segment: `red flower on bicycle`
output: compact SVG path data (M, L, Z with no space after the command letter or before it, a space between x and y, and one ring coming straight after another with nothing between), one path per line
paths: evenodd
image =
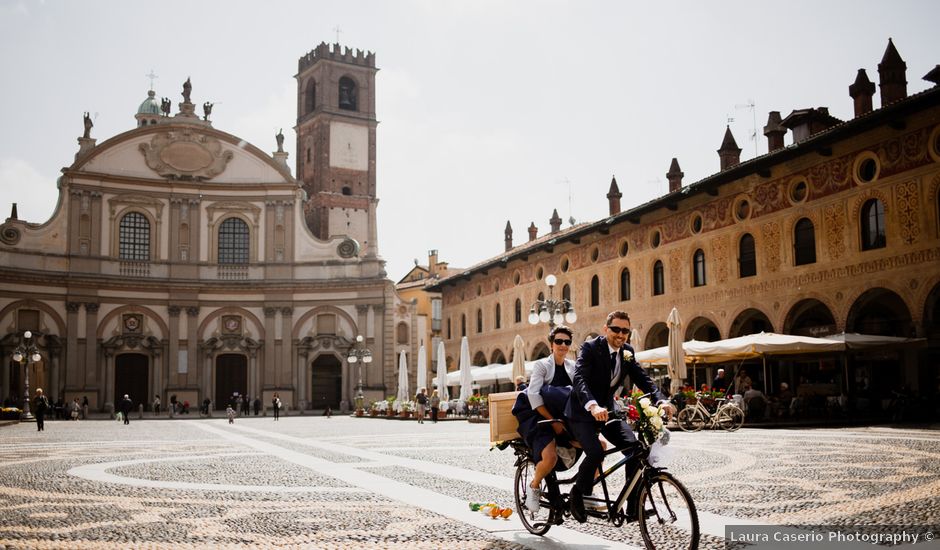
M628 405L626 409L628 417L631 422L634 422L638 420L640 416L639 412L635 406L631 404L632 405Z

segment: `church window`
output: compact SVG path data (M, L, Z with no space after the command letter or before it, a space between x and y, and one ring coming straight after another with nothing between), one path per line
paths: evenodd
M514 319L515 323L522 323L522 305L521 300L517 298L515 302L514 311Z
M624 268L620 274L620 301L626 301L630 300L631 294L630 276L630 272L628 268Z
M794 230L794 253L795 265L803 265L816 263L815 240L814 224L807 218L802 218L797 223Z
M304 112L309 113L314 111L316 107L316 85L315 80L311 79L307 81L307 86L305 94L305 108Z
M357 92L356 83L350 77L342 77L339 82L339 109L358 111Z
M232 217L223 221L220 227L218 237L218 264L245 264L249 263L249 230L247 224L239 218Z
M590 289L590 305L593 307L598 306L600 301L599 280L598 276L594 275L591 280Z
M861 210L861 236L862 250L868 250L882 248L886 246L885 220L884 205L879 199L870 199L863 206Z
M751 234L747 233L741 237L739 244L739 252L738 256L739 266L739 277L744 278L756 275L756 255L754 238Z
M705 255L702 249L697 249L693 256L693 286L696 287L704 286L706 284L705 261Z
M150 224L146 216L138 212L131 212L122 217L119 226L119 256L121 260L150 261Z
M653 270L653 295L663 295L665 291L664 288L664 270L662 261L656 261Z

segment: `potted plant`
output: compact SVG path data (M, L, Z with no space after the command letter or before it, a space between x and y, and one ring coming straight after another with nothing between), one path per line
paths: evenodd
M400 402L400 409L401 407L400 416L402 418L410 418L411 414L414 409L414 401L407 400Z
M386 411L387 417L391 418L395 417L397 412L398 406L395 396L390 396L385 399L386 405Z

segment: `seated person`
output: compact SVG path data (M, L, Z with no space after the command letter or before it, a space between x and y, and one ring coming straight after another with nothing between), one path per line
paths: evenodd
M771 412L777 416L782 416L789 414L791 403L793 399L793 394L789 389L789 385L785 382L780 382L780 391L776 398L771 398Z
M764 394L755 388L751 387L746 387L744 394L744 400L746 405L747 415L749 419L755 420L759 420L764 418L766 411L766 407L767 403Z
M625 343L632 327L628 314L622 311L613 311L607 317L603 335L584 343L578 356L572 381L573 385L565 410L570 430L581 445L586 455L579 468L575 484L570 493L571 515L581 523L587 521L583 496L591 494L595 473L602 464L604 452L597 436L599 430L611 444L624 448L623 453L628 459L639 445L630 424L622 421L608 422L608 411L614 407L614 396L619 395L624 387L638 386L644 393L651 393L650 400L655 404L666 402L668 410L672 408L657 386L635 360L633 349ZM628 515L636 512L628 509Z
M529 384L523 393L520 393L512 411L519 421L518 431L533 452L533 456L538 460L526 499L526 508L534 512L539 509L540 489L542 480L556 467L558 456L556 442L556 436L563 441L567 440L565 429L562 423L538 424L542 420L560 419L570 390L571 378L574 368L574 361L566 358L572 343L572 330L564 325L558 325L551 330L549 337L552 355L535 362Z

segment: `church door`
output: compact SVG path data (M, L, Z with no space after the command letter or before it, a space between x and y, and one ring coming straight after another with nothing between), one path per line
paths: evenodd
M236 392L240 395L244 395L247 391L247 357L239 354L222 354L216 357L216 374L215 393L212 397L216 410L225 410L232 396Z
M315 409L324 409L328 406L334 409L339 409L342 396L342 366L340 360L331 355L324 355L317 358L312 365L312 381L311 406Z
M119 354L115 359L114 403L116 408L125 394L129 396L136 410L138 404L142 403L148 408L150 394L148 382L149 374L149 356L136 353Z

